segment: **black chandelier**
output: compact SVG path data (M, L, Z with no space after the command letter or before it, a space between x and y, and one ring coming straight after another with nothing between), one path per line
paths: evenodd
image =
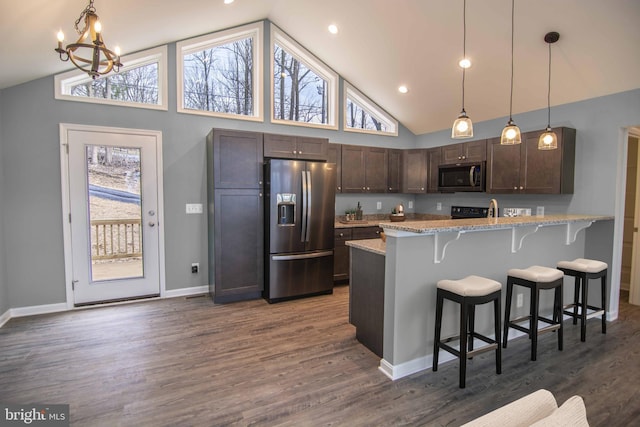
M75 23L74 27L79 36L78 40L74 43L68 44L64 49L62 43L64 40L64 33L60 30L57 35L58 41L58 47L54 50L59 53L60 59L65 62L71 60L75 66L88 74L94 79L107 74L112 71L119 72L122 63L120 61L120 53L117 47L113 51L106 47L101 35L102 27L95 9L93 0L90 0L88 6L84 9ZM81 30L79 26L81 22L84 22L84 26Z

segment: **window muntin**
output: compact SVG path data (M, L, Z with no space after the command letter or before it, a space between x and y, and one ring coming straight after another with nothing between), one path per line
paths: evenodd
M257 23L184 41L177 44L178 94L178 112L254 120L262 120L261 108L262 68L262 23Z
M271 29L272 38L271 42L272 110L272 121L277 123L337 129L337 102L338 80L337 74L323 64L272 24Z
M165 46L121 57L124 65L119 73L111 73L95 80L80 70L73 70L55 76L55 98L83 102L100 103L124 106L167 110L166 96L167 90L166 61L167 51Z
M397 136L398 132L398 122L349 84L345 81L344 86L344 130L348 131L368 133L393 135Z

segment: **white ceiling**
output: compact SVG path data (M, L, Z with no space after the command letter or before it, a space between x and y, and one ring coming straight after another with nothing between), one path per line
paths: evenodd
M266 18L272 21L416 134L431 132L448 128L461 109L461 71L457 64L462 55L462 0L237 0L227 7L222 0L95 0L94 4L103 24L103 36L108 46L119 45L124 54ZM542 37L549 31L558 31L562 37L552 48L552 106L640 88L640 0L516 0L513 114L544 108L547 102L547 68L548 48ZM0 88L5 88L68 69L69 65L60 61L54 51L57 30L62 29L70 40L74 34L73 23L89 1L83 0L0 0ZM467 0L467 52L474 64L466 73L465 108L475 122L509 116L510 35L511 2L507 0ZM335 22L341 30L337 35L328 34L326 27ZM396 89L401 83L409 86L409 93L402 95Z

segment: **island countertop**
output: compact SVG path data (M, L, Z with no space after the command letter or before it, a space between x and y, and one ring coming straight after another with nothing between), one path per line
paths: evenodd
M376 254L380 255L385 256L386 252L386 243L380 238L373 239L367 239L347 241L346 244L348 246L363 250Z
M555 225L577 222L591 221L612 220L614 216L599 215L561 214L559 215L532 216L485 218L414 221L379 223L379 226L386 230L395 230L423 234L433 234L445 232L468 231L479 231L505 229L517 227Z

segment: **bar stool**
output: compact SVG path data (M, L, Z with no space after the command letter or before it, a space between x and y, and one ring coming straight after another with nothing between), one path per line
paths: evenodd
M562 350L563 341L562 316L562 298L563 272L557 269L534 265L524 269L508 269L506 305L504 325L503 348L507 347L508 331L510 327L519 330L528 334L531 341L531 360L535 361L537 357L537 350L538 334L558 330L558 349ZM514 319L510 319L511 311L511 302L514 284L530 289L530 310L529 315ZM548 319L539 315L540 290L555 290L554 296L553 319ZM529 318L529 328L525 327L517 324L517 323ZM549 326L538 329L538 321L546 322Z
M437 372L439 350L443 349L454 355L460 359L459 388L465 388L466 372L466 360L477 354L495 349L496 363L496 373L501 375L500 317L501 309L500 305L502 284L496 281L472 275L459 280L440 280L437 284L436 320L432 370ZM445 298L460 304L460 329L459 336L451 337L441 341L441 331L443 304ZM474 326L475 310L476 305L484 304L493 301L494 305L494 316L495 340L475 332ZM477 338L489 344L474 350L474 338ZM445 343L460 338L460 349L458 350Z
M581 340L583 343L586 339L586 320L593 317L601 316L602 329L602 333L606 335L606 282L608 265L604 262L589 259L579 258L572 261L559 261L556 267L566 275L575 277L574 299L573 303L564 306L564 309L573 308L573 311L562 311L573 318L573 325L577 324L578 317L580 318L581 326ZM601 307L592 306L588 304L588 284L589 279L601 278ZM580 313L578 316L578 307L580 307ZM588 310L595 310L589 314Z

